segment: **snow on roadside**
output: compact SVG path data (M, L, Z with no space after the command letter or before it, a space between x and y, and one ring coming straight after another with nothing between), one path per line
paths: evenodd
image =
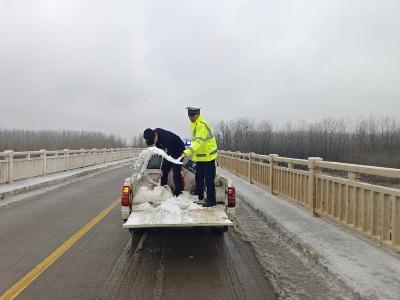
M325 276L327 282L331 282L341 287L343 293L348 293L350 298L375 299L399 299L400 291L400 256L384 249L322 218L311 217L308 211L277 196L270 194L269 191L249 183L226 170L218 169L219 173L232 180L236 188L239 202L243 201L261 216L268 227L276 233L279 239L300 254L306 262L311 264L312 268ZM265 251L264 256L272 253Z

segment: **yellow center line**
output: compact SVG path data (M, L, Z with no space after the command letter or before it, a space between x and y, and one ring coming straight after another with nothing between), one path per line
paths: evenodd
M10 288L2 295L0 296L0 300L9 300L14 299L35 280L48 268L69 249L81 238L114 209L121 199L116 200L100 213L67 240L58 248L37 265L27 274L23 277Z

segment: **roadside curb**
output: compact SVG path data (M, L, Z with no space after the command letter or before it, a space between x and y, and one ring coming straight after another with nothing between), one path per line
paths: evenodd
M83 170L80 172L63 177L54 179L50 179L47 181L33 184L15 189L13 190L0 193L0 201L12 197L37 190L55 185L69 181L72 179L82 177L87 175L92 174L115 167L121 166L125 164L129 164L131 161L131 159L126 159L121 161L114 164L109 164L101 166L97 168L92 168L88 170ZM60 174L63 172L53 173L56 174Z
M245 195L239 191L237 191L238 198L243 201L245 205L256 213L279 237L300 255L304 259L306 263L314 267L316 267L318 272L324 275L327 280L332 281L343 290L344 294L350 299L361 299L366 296L371 296L369 295L361 295L350 283L345 281L339 274L330 269L328 261L322 256L312 247L304 242L298 237L293 234L271 215L267 212L257 207L251 200L249 202L249 196Z

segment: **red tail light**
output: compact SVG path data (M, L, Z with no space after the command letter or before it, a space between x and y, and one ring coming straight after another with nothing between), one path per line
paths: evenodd
M121 205L124 206L129 206L129 200L131 189L129 186L123 186L123 187L121 195Z
M228 207L235 207L236 203L236 192L234 187L228 187Z

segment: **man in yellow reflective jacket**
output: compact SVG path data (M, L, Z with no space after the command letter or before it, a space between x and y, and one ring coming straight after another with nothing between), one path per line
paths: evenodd
M184 151L184 155L196 162L196 173L195 177L196 185L196 193L198 196L199 200L204 200L204 185L206 186L207 192L207 201L205 201L204 206L209 207L216 205L216 199L215 184L214 182L216 174L216 165L215 160L218 155L217 144L215 136L211 127L207 121L200 115L200 108L187 107L189 117L191 122L192 142L191 146Z

